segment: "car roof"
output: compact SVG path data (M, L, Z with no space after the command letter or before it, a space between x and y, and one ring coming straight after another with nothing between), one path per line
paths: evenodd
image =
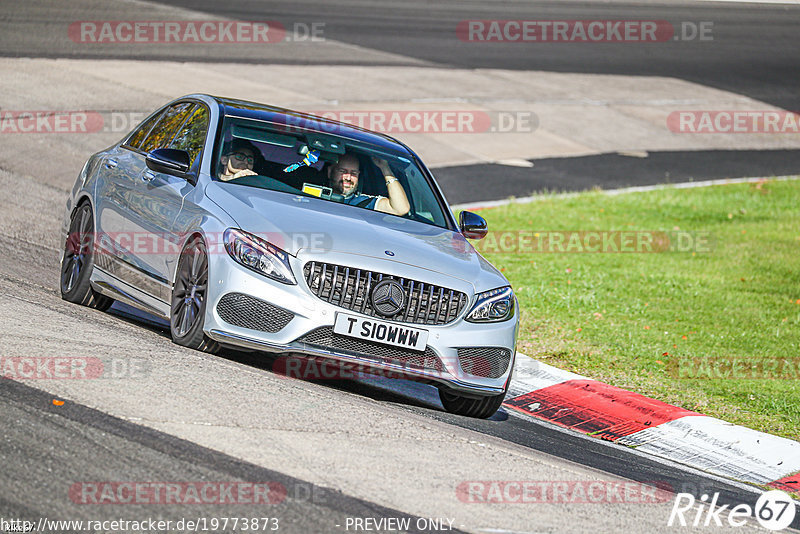
M407 154L411 154L410 150L402 143L388 136L356 126L342 122L283 108L252 102L208 95L219 103L221 114L276 123L323 134L332 135L373 145Z

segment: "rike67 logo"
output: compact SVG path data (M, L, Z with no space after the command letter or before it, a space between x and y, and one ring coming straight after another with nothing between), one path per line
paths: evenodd
M785 492L778 490L772 490L762 494L756 502L754 508L747 504L739 504L729 509L729 505L718 505L719 493L714 493L710 501L707 493L700 496L699 503L691 493L678 493L675 498L674 504L668 520L668 526L679 526L708 527L712 525L722 527L726 523L732 527L740 527L747 524L747 519L754 516L763 528L776 531L784 529L791 525L796 515L796 506L794 500Z

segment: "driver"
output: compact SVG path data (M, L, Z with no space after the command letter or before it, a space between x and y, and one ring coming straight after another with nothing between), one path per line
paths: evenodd
M222 170L219 177L221 181L227 181L244 176L254 175L258 174L253 171L256 155L256 149L250 142L235 138L226 151L224 151L220 159Z
M328 175L332 190L336 193L344 196L344 203L392 214L402 216L409 212L410 206L403 187L393 173L386 160L375 157L370 158L381 171L384 177L389 197L374 196L358 193L357 189L360 172L360 166L358 158L352 154L346 153L339 158L337 163L330 166L328 170Z

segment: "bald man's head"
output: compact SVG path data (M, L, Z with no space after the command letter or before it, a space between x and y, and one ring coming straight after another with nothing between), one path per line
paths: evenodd
M345 196L349 196L355 192L357 187L360 173L360 167L358 158L351 154L345 154L341 156L336 164L330 166L328 173L331 186L334 192Z

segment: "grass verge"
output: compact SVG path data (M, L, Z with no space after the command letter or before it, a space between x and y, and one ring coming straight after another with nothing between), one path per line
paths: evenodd
M518 350L541 361L673 404L765 432L800 440L800 191L800 180L764 182L608 195L597 191L567 197L554 195L524 204L514 204L480 211L489 223L490 236L473 244L511 280L523 311ZM622 246L640 252L620 252Z

